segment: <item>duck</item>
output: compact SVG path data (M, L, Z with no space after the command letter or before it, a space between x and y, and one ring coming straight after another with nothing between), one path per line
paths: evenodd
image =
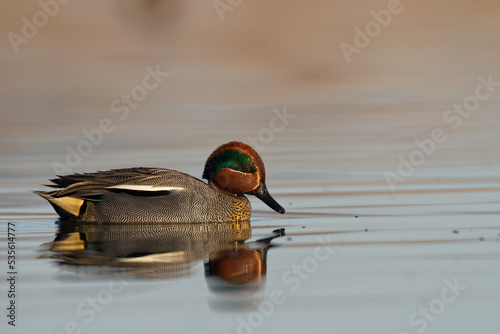
M251 220L251 205L245 194L254 195L276 212L283 214L285 210L270 194L265 184L266 176L264 164L258 153L247 144L237 141L233 141L217 147L209 156L205 164L202 177L206 182L185 173L168 169L139 167L107 170L90 173L80 173L63 176L59 175L46 186L59 189L52 191L33 191L38 195L47 200L62 220L95 223L178 223L235 222Z

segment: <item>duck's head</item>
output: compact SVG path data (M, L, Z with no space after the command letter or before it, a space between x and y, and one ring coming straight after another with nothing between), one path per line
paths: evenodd
M234 141L223 145L217 148L208 158L204 168L203 177L207 180L220 191L226 194L234 196L240 196L244 194L251 194L256 196L274 210L280 213L285 213L285 209L272 198L267 189L265 183L265 169L261 158L255 150L249 146L241 142Z

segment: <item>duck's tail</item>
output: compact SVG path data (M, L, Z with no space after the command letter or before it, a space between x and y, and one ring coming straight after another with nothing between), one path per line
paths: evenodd
M47 200L53 207L56 212L62 217L66 217L70 216L77 217L80 215L81 209L85 201L83 199L67 196L58 197L57 195L60 191L52 191L48 192L38 191L32 191L36 194Z

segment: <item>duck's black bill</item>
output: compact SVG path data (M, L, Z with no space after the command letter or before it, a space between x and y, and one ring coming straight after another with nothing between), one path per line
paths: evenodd
M261 183L256 189L252 191L252 194L259 198L261 200L271 208L277 212L283 214L285 213L285 209L274 200L269 193L264 183Z

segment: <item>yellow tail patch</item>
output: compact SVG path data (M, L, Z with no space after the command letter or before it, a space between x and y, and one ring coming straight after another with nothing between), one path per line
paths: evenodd
M78 217L80 213L80 209L84 202L84 200L78 198L68 197L63 197L59 198L53 197L52 198L48 198L48 199L52 204L73 215L77 217Z

